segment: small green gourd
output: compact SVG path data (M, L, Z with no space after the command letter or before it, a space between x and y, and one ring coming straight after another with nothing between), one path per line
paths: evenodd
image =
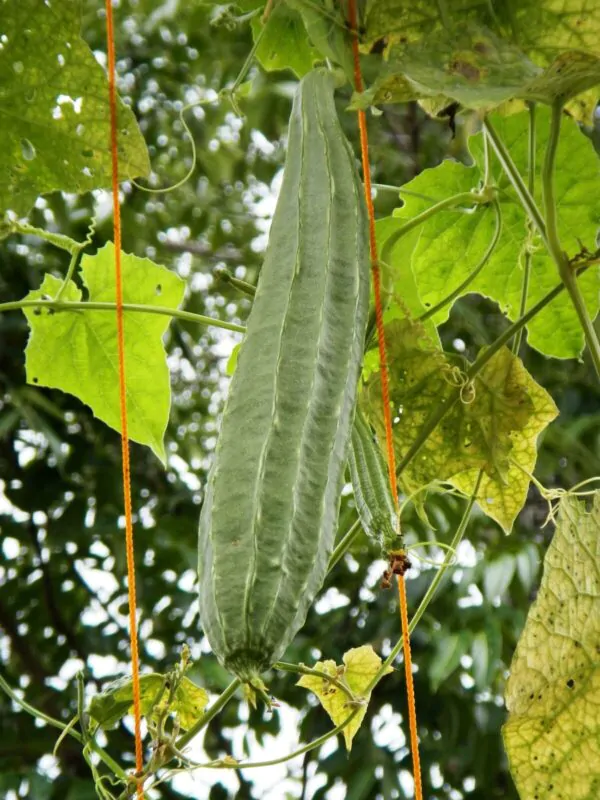
M224 411L215 456L200 517L199 536L199 580L201 625L220 662L244 681L257 683L258 675L278 660L302 624L313 600L323 583L334 541L362 358L369 299L368 222L362 185L357 173L354 155L342 131L334 103L334 78L324 70L315 70L301 79L292 108L284 176L257 290Z
M385 554L393 553L402 550L403 542L399 530L398 517L391 491L388 469L377 441L362 413L357 409L352 432L348 463L354 497L360 521L367 535L380 545Z

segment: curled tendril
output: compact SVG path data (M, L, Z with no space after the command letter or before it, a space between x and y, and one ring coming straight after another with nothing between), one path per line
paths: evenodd
M145 187L133 179L129 180L131 184L142 191L149 193L156 194L168 193L173 191L185 184L192 176L196 167L197 159L197 154L195 142L190 128L184 119L184 114L191 109L200 106L211 105L218 102L218 98L214 99L211 98L197 101L188 104L182 107L179 112L179 119L184 129L185 134L189 140L192 151L192 163L186 175L174 184L168 187L162 188L155 188Z
M586 497L594 495L597 490L580 491L582 488L590 484L600 482L600 476L595 476L585 480L575 485L569 489L558 488L547 488L537 479L520 465L516 460L510 459L511 463L521 470L529 478L539 491L541 496L548 503L548 513L541 527L544 527L551 521L556 524L561 501L566 497Z

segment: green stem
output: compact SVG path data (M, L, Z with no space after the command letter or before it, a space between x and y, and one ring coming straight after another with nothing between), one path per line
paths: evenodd
M473 492L470 497L444 560L427 590L409 624L408 633L412 634L431 601L452 561L458 547L465 533L473 506L476 501L484 470L480 470L476 482ZM400 638L364 692L369 693L386 673L386 672L402 649L404 639Z
M433 197L409 190L406 189L402 186L396 186L387 184L373 183L372 187L378 190L402 194L435 203L437 201Z
M292 664L285 662L276 662L273 666L275 670L297 673L303 675L311 675L322 679L330 683L335 686L347 696L351 702L356 702L357 698L353 693L348 686L338 679L321 670L310 668L302 664Z
M360 519L357 519L338 543L333 552L330 558L327 572L331 571L341 559L362 530Z
M547 228L547 243L549 251L558 268L560 276L566 288L579 319L591 356L597 374L600 379L600 343L567 255L561 247L558 229L557 204L555 194L555 183L554 178L556 154L559 140L562 115L562 102L557 101L552 106L551 124L542 173L542 192Z
M67 236L50 232L36 227L24 222L16 222L11 225L11 232L35 236L42 239L59 248L68 252L72 255L78 254L83 244L76 241Z
M246 281L237 278L225 268L219 268L214 270L214 275L222 281L231 285L239 291L250 297L254 297L256 294L256 287Z
M10 698L26 712L32 716L41 720L47 724L64 732L78 741L79 743L84 744L84 740L82 736L79 732L60 721L48 715L32 706L20 697L5 680L0 674L0 687ZM124 770L99 745L92 740L88 740L87 744L99 757L108 768L121 780L127 781L128 777Z
M546 228L542 215L517 168L512 159L509 152L495 130L488 118L486 117L483 123L484 130L489 139L500 162L519 198L524 208L543 239L544 243L547 243Z
M535 187L536 157L536 106L534 102L530 102L529 108L528 151L528 191L533 198ZM526 247L524 257L524 268L519 315L522 316L526 310L531 269L532 222L528 216L526 228L527 227ZM521 345L523 333L522 328L515 337L513 344L513 354L518 355Z
M240 678L235 678L208 709L204 713L196 723L184 734L177 740L176 745L177 749L181 750L222 710L232 697L237 689L241 684Z
M406 222L392 233L384 243L381 252L381 261L390 263L390 252L399 240L411 231L425 222L440 211L462 205L484 204L490 201L490 193L487 191L482 193L470 192L464 192L445 198L422 212Z
M418 320L423 322L432 317L445 307L450 304L457 298L462 295L467 288L475 279L487 263L496 247L502 231L502 221L500 203L494 198L493 205L495 216L495 229L493 237L488 247L481 260L464 281L449 294L434 306L419 317Z
M115 311L117 304L106 302L80 302L45 300L21 300L0 304L0 313L15 310L21 310L28 307L41 308L47 307L56 311ZM164 315L188 321L221 328L237 332L244 333L246 328L236 324L193 313L167 307L125 303L121 306L124 311Z

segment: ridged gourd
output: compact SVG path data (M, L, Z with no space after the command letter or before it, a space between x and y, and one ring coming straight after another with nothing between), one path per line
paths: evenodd
M284 174L255 298L223 413L214 462L208 480L199 524L199 584L201 624L215 655L226 668L249 683L278 660L304 622L309 609L324 580L335 536L362 359L369 298L368 222L363 189L352 150L342 130L334 103L334 79L326 70L316 69L306 75L298 85L292 107Z

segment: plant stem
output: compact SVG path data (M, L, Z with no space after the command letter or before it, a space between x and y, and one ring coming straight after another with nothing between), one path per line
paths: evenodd
M535 187L536 157L536 105L532 101L529 106L528 151L528 191L533 198ZM526 310L532 259L531 247L533 230L530 218L528 216L526 226L527 230L526 247L524 255L524 268L519 315L522 316ZM518 355L521 345L523 333L522 328L515 337L513 344L513 354Z
M409 190L406 189L402 186L397 186L386 184L376 183L372 183L372 188L383 191L387 191L402 194L435 203L437 201L433 197Z
M488 247L481 260L464 281L449 294L434 306L418 317L418 321L423 322L430 318L436 314L447 305L451 304L457 297L461 296L468 287L481 271L487 263L496 247L502 231L502 221L500 205L497 199L494 199L493 204L495 216L495 229L493 237Z
M600 379L600 343L567 255L561 247L558 229L557 207L555 193L554 179L556 152L559 140L562 115L562 102L556 101L552 106L551 124L542 173L542 193L546 220L548 249L557 266L561 278L566 288L579 319L597 375Z
M311 675L327 681L339 689L346 694L350 701L356 702L356 698L350 688L337 678L321 670L310 668L302 664L292 664L285 662L276 662L272 667L277 670L296 673L304 675Z
M14 301L0 304L0 313L15 310L21 310L28 307L50 308L56 311L115 311L116 304L107 302L79 302L48 300L26 300ZM246 328L236 324L193 313L167 307L139 304L124 303L122 307L124 311L164 315L188 321L221 328L237 332L244 333Z
M12 233L35 236L46 241L60 249L67 251L72 255L77 255L80 251L82 247L82 243L74 240L66 235L53 233L36 227L24 222L14 222L11 226Z
M484 130L489 139L500 162L519 198L524 208L543 239L544 243L547 243L546 228L542 215L517 168L512 159L509 152L495 130L488 118L486 117L483 123Z
M409 624L408 633L413 633L416 626L426 610L451 563L457 549L463 537L470 517L471 511L476 500L484 470L480 470L476 482L474 489L465 508L462 518L451 542L447 553L444 559L420 603ZM404 641L400 638L368 686L365 693L370 692L386 673L386 672L402 649Z
M184 734L177 740L176 746L178 750L183 749L227 704L237 689L241 684L240 678L235 678L208 709L204 713L196 723Z
M390 263L389 255L394 246L401 238L436 214L446 209L462 205L484 204L489 202L491 198L489 192L478 193L474 192L464 192L445 198L404 223L401 227L394 231L383 244L380 256L380 261Z
M237 278L228 270L224 268L219 268L214 270L213 274L224 282L229 284L244 294L250 297L254 297L256 294L256 287L246 281Z
M330 572L342 558L353 542L362 530L360 519L357 519L338 543L333 552L330 558L327 572Z
M48 715L32 706L20 697L5 680L0 674L0 688L18 705L26 712L32 716L41 720L47 724L60 730L67 733L81 744L84 744L83 736L73 728L69 728L66 724ZM115 776L124 781L128 780L127 775L117 762L96 743L92 740L89 740L88 745L99 757L108 768L112 771Z

